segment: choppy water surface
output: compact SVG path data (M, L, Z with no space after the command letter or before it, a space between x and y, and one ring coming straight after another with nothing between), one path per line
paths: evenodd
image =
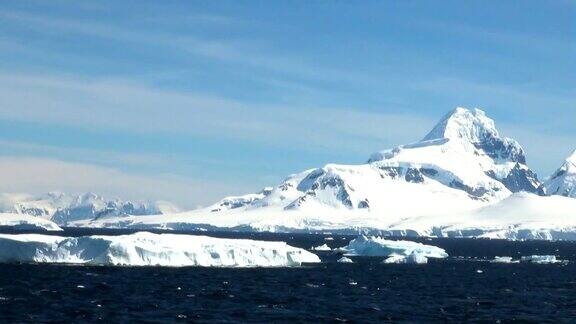
M276 321L372 321L376 320L411 321L520 320L573 322L576 318L576 243L556 242L521 242L439 239L425 242L445 248L451 256L449 260L432 261L427 265L381 265L382 258L354 258L355 264L336 264L338 256L327 252L317 252L323 259L323 264L289 269L255 269L96 267L53 265L0 265L0 321L56 321L60 320L103 321L189 321L224 322L247 321L265 322ZM351 237L331 236L333 240L325 241L326 235L211 233L216 236L288 241L291 245L308 248L325 243L333 247L344 246ZM533 254L555 254L561 259L572 260L568 265L496 264L481 261L498 255L518 257ZM69 231L69 235L90 234L83 231Z

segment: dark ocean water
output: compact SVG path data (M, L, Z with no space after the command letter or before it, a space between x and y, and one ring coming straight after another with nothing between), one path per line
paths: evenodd
M426 265L381 265L382 258L354 258L355 264L336 264L339 256L326 252L317 252L324 261L319 265L309 265L299 268L265 269L125 267L97 267L54 265L0 265L0 322L92 321L113 322L147 321L152 322L181 321L210 322L298 322L310 321L325 322L345 321L360 322L383 321L439 322L450 321L493 321L576 322L576 243L562 242L515 242L463 239L421 239L426 243L444 247L452 257L446 260L432 260ZM333 235L225 233L221 232L205 235L287 241L291 245L307 248L325 243L332 247L344 246L353 237ZM553 254L571 262L567 265L495 264L484 261L497 255L518 257L533 254ZM66 235L104 234L100 231L69 230ZM103 231L107 234L119 234L127 231ZM328 235L334 240L324 241Z

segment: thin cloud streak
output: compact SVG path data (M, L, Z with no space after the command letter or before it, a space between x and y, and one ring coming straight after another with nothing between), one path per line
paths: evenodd
M366 77L354 76L348 71L340 71L336 69L321 68L316 64L306 64L302 62L302 58L287 57L273 52L262 42L244 39L240 40L224 40L204 39L188 34L172 34L149 29L144 32L112 24L104 24L71 19L66 17L51 17L15 11L3 10L0 14L0 18L23 24L39 33L55 30L61 33L87 36L145 46L168 48L188 53L234 64L240 64L255 68L279 73L302 79L329 81L336 79L360 82L365 82ZM18 41L20 50L25 49L25 44Z
M274 147L283 147L305 151L342 149L367 154L386 145L399 144L407 140L415 142L435 121L418 116L389 113L374 113L351 110L308 107L277 107L265 105L251 105L230 100L152 88L145 85L116 80L88 80L75 78L0 74L0 118L14 120L89 128L120 130L136 133L146 133L163 132L167 134L184 134L194 136L213 136L246 140L262 145ZM408 129L401 124L409 124L414 128ZM359 141L365 142L359 147Z

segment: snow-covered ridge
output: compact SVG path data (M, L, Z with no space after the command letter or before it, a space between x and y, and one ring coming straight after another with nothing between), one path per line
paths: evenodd
M458 144L465 146L470 151L481 151L494 159L503 160L525 164L526 160L523 148L515 140L500 136L493 120L487 117L484 111L477 109L469 110L465 108L459 107L447 114L433 129L429 134L424 137L423 141L428 141L444 139L460 142Z
M576 198L576 149L564 162L561 166L544 184L544 189L547 195L559 195L569 197Z
M227 197L209 207L211 212L217 212L225 210L229 210L247 206L251 205L259 201L268 196L272 192L273 188L268 187L257 193L238 196L233 196Z
M87 193L79 195L70 195L56 192L52 192L44 195L10 194L6 193L0 194L0 212L31 215L54 221L56 224L65 225L70 222L81 220L93 220L107 217L129 215L153 215L179 212L181 209L170 203L161 201L155 202L138 202L124 201L117 199L107 199L99 195L91 193Z
M478 109L457 108L445 116L421 142L398 147L373 154L368 163L359 165L345 165L331 164L290 176L278 186L266 189L259 193L227 198L204 210L217 214L232 211L242 213L262 209L281 209L285 211L298 211L324 209L369 211L378 212L385 217L392 213L425 214L432 210L451 208L458 210L468 210L480 207L484 204L500 201L514 192L524 191L540 193L540 184L535 173L527 166L523 149L516 141L500 136L493 121ZM408 204L409 201L420 201L418 205Z
M523 148L515 140L500 136L492 119L488 118L482 110L476 109L470 110L459 107L444 116L428 135L424 137L422 141L416 144L405 145L373 154L369 161L395 173L397 169L406 170L406 175L411 171L410 178L415 182L427 177L434 179L448 186L464 190L477 199L492 200L500 200L511 192L525 191L539 193L540 184L535 173L527 167L525 154Z
M20 214L0 213L0 226L4 226L22 230L34 230L57 231L63 231L58 225L51 221L38 217L24 214Z
M193 266L216 267L280 267L299 266L303 263L319 263L320 259L315 255L302 249L292 247L283 242L270 242L239 239L225 239L202 236L167 234L155 234L144 232L120 236L90 236L75 238L32 234L10 235L0 235L0 262L68 263L74 264L143 266Z

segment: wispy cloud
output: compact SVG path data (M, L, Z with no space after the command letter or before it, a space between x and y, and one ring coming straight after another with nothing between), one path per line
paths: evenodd
M439 32L473 38L473 39L494 42L504 46L512 46L520 48L524 50L550 54L557 53L558 51L571 52L576 52L576 44L569 38L574 35L563 34L556 34L557 38L531 33L526 33L491 29L484 26L481 27L468 24L458 23L446 21L421 21L416 23L424 28L435 30Z
M87 37L94 37L128 44L167 49L173 49L174 53L200 56L233 64L239 64L252 68L259 69L263 72L273 72L303 80L330 81L335 79L362 82L366 80L368 76L360 77L347 71L320 66L317 61L313 64L306 63L304 57L294 57L274 51L266 42L252 39L208 38L199 37L190 32L182 33L163 31L158 28L148 28L144 27L144 31L110 22L106 24L93 21L79 20L68 17L54 17L10 10L0 10L0 18L20 24L31 30L41 34L58 32L67 35L79 35ZM231 23L238 20L229 17L197 14L189 16L189 19L214 21ZM9 37L9 39L19 44L18 50L35 50L34 46ZM153 23L150 27L157 27ZM269 74L266 78L273 78Z
M380 113L340 108L289 106L250 104L192 93L166 90L124 80L103 80L44 75L10 75L0 73L0 118L94 129L121 131L142 134L159 132L187 136L204 136L235 140L278 149L289 149L301 152L347 152L341 156L358 155L358 163L372 151L404 143L417 141L434 125L437 117L418 114ZM515 131L507 136L517 135L528 151L538 169L546 171L556 162L558 155L545 154L546 143L557 143L559 137L562 143L576 142L573 133L569 132L572 120L576 119L576 111L571 100L560 95L524 92L512 87L474 83L456 79L442 78L425 83L412 85L416 89L451 97L452 101L464 106L477 106L486 109L491 116L509 116L498 124ZM513 122L523 122L522 126L508 127ZM554 125L554 133L542 125ZM531 141L530 136L540 136L540 141ZM551 113L542 118L543 110Z
M64 77L6 74L0 73L0 118L42 123L71 125L77 127L120 130L137 133L163 132L169 134L183 134L193 136L213 136L247 140L257 144L308 151L321 149L328 150L338 149L367 154L386 145L390 145L418 139L435 121L418 115L387 113L376 113L321 107L295 107L249 104L191 93L165 90L127 81L113 80L84 79ZM399 121L413 126L410 130L403 126Z

